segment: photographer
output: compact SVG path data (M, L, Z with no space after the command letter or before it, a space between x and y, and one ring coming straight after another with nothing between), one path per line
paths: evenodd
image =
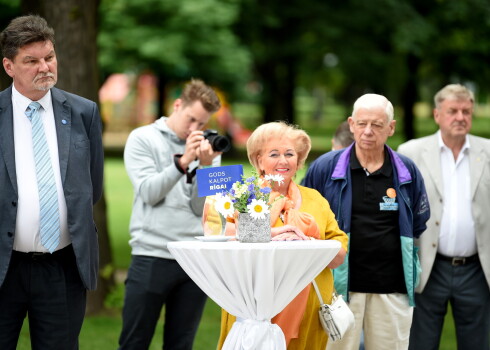
M162 117L152 124L135 129L129 136L124 153L125 166L134 189L134 198L130 227L132 258L127 278L123 312L123 326L119 341L120 349L148 349L163 306L166 304L163 349L191 349L206 300L206 296L184 272L167 249L167 242L186 240L202 234L201 217L205 198L198 198L195 171L199 166L219 166L221 152L214 149L212 143L202 131L213 113L220 109L220 102L214 91L200 80L192 80L184 89L180 98L173 102L173 111L168 118Z

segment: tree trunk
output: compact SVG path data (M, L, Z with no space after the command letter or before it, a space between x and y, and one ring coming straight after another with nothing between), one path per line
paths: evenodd
M166 77L163 73L158 73L157 76L157 88L158 92L157 95L158 99L157 104L157 112L156 119L158 119L162 116L167 116L167 114L165 110L166 94Z
M54 28L56 40L55 46L58 64L58 78L57 87L92 100L98 103L99 80L97 60L97 47L96 43L99 0L67 0L55 2L46 0L21 0L21 9L24 14L38 14L44 17L50 26ZM87 313L95 313L103 308L105 298L109 290L114 283L112 257L107 226L105 195L101 199L94 208L94 216L98 230L100 253L100 270L97 291L88 293Z
M283 59L280 61L271 58L271 60L264 63L259 69L263 86L262 103L264 114L264 122L269 122L279 120L283 120L295 124L294 93L296 77L295 63L293 58Z
M407 58L408 76L406 83L402 92L402 104L403 112L404 120L403 118L404 134L405 140L410 140L415 137L414 126L414 116L413 109L418 97L417 84L418 69L420 61L416 56L409 54Z
M2 67L0 75L0 91L2 91L8 87L12 84L12 78L6 74L5 70Z

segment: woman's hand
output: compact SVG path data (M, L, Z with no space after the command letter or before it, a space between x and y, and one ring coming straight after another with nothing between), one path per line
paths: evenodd
M289 241L294 240L309 240L310 238L303 233L298 227L291 225L283 225L285 226L275 227L271 228L271 230L272 240L276 241L287 240Z
M275 241L290 241L303 240L303 238L302 238L296 234L291 232L287 232L275 236L270 240Z
M327 266L328 268L332 269L336 268L341 265L344 261L346 255L346 251L345 249L341 247L339 251L335 257L333 259Z

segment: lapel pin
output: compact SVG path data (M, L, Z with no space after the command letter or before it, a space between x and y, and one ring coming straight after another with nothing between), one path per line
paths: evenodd
M62 122L61 120L62 124L66 125L68 123L67 120L63 119L62 118Z

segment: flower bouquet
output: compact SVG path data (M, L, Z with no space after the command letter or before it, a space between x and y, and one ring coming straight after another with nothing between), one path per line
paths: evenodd
M270 210L269 197L272 189L267 185L266 180L271 186L275 183L282 183L283 179L282 175L265 175L265 181L254 172L250 178L242 177L242 182L237 181L232 186L230 191L217 194L215 208L223 217L234 217L237 212L237 220L236 224L237 232L237 237L240 242L269 242L271 238L270 215Z

